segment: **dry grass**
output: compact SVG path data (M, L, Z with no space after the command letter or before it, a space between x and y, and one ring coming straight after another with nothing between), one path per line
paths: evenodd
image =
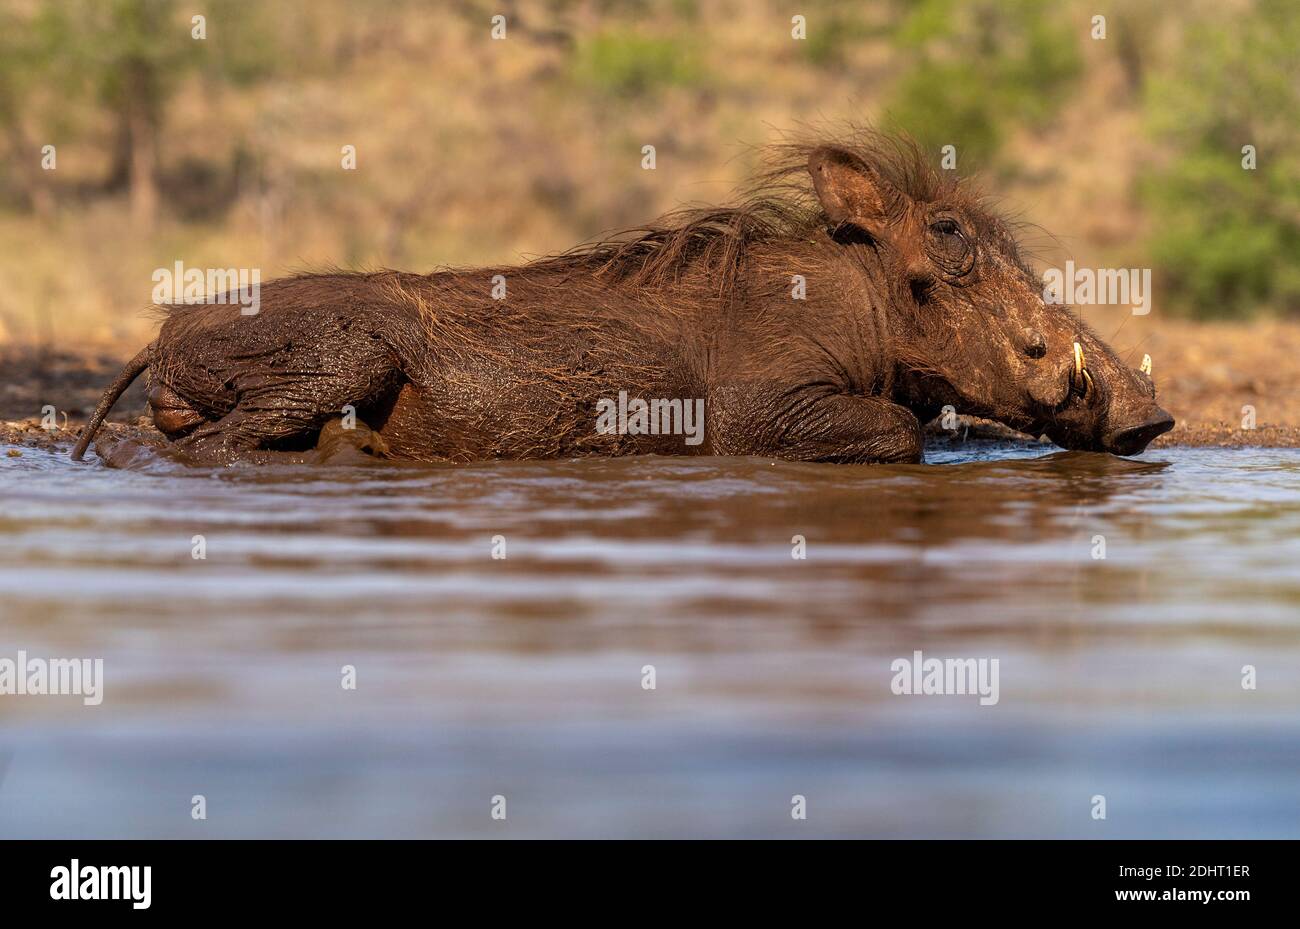
M315 32L314 58L287 63L275 79L238 88L188 76L169 105L163 150L164 210L154 231L133 229L124 197L94 194L108 168L113 125L99 113L70 113L80 132L59 146L56 211L48 217L0 211L0 342L27 358L40 345L47 356L127 358L157 327L149 306L153 271L180 259L189 267L257 267L265 280L299 269L389 267L423 271L442 265L490 265L561 251L608 230L639 225L682 205L723 202L758 166L756 147L802 125L881 118L880 106L907 60L880 29L894 13L888 5L805 4L811 33L834 17L857 16L852 40L832 49L790 40L790 12L785 6L718 0L617 14L596 3L521 8L504 43L489 40L490 9L469 3L461 13L438 13L398 2L378 5L324 1L266 5L277 29L308 21ZM1116 55L1080 30L1083 80L1048 132L1013 134L1002 160L1016 167L988 180L1019 217L1045 227L1042 258L1055 265L1070 256L1080 266L1146 267L1133 187L1140 164L1161 154L1141 134L1135 100ZM1200 327L1169 320L1157 293L1155 312L1145 318L1104 310L1084 314L1117 348L1152 353L1162 393L1181 422L1200 427L1240 424L1242 405L1255 404L1259 423L1297 427L1299 327L1279 322ZM31 415L29 384L14 383L7 415ZM340 148L356 145L358 170L342 170ZM657 147L657 170L641 170L643 144ZM74 410L83 400L66 393L50 401ZM1070 6L1086 23L1092 7L1076 1ZM647 55L661 81L637 70Z
M159 226L147 233L131 227L125 198L89 194L108 171L112 124L97 113L84 113L78 137L60 144L54 216L0 213L0 340L136 344L150 337L151 273L180 259L192 267L258 267L265 281L292 270L330 266L428 270L440 265L497 264L559 251L608 230L638 225L681 205L722 202L757 167L756 147L802 125L880 118L880 104L907 58L881 31L892 11L886 6L857 9L853 37L826 60L815 58L816 44L790 39L790 12L781 5L716 1L619 15L587 2L515 15L506 41L489 39L487 8L439 15L400 3L378 6L327 0L314 4L271 5L274 22L308 19L317 32L315 56L262 83L237 88L190 74L169 103L163 144L164 206ZM1143 154L1129 139L1132 114L1113 116L1118 64L1091 49L1086 99L1068 109L1051 143L1029 136L1013 139L1012 154L1026 169L994 185L1029 220L1047 224L1081 262L1117 245L1126 219L1127 165ZM825 24L849 14L831 3L806 4L812 39ZM644 85L636 64L646 57L665 80ZM357 171L341 169L343 145L357 146ZM643 145L656 146L657 169L641 169ZM1052 152L1078 151L1067 165ZM220 41L221 22L213 22L210 42Z

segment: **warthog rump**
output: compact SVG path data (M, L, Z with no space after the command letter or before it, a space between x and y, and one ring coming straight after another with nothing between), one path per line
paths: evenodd
M73 454L79 459L107 411L135 376L148 370L150 405L157 428L198 461L228 462L267 450L311 447L326 422L352 414L377 432L388 456L433 461L657 454L759 455L827 462L921 461L923 424L947 406L1076 448L1134 455L1174 423L1158 405L1149 373L1129 368L1066 307L1044 301L1041 287L1021 257L1013 230L950 172L934 171L912 143L863 131L844 141L814 140L775 147L771 167L738 205L673 213L651 225L517 267L438 271L425 275L397 272L308 274L263 284L260 313L244 315L237 305L214 303L172 308L157 337L110 386ZM656 410L704 409L704 429L689 442L674 428L641 428L639 403ZM619 403L618 429L597 421Z

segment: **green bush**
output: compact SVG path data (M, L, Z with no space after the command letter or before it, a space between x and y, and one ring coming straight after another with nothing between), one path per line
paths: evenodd
M704 80L704 68L693 44L678 37L649 36L628 30L608 30L579 40L573 64L573 75L578 82L602 93L626 97L643 96L669 86L696 86Z
M848 51L858 43L876 36L877 31L844 9L831 8L825 15L814 15L809 22L806 40L800 43L803 53L809 62L821 68L835 69L844 65L848 57Z
M1183 44L1185 52L1148 80L1145 107L1148 126L1169 155L1144 175L1139 191L1152 228L1149 248L1170 307L1198 317L1244 316L1259 311L1300 314L1300 72L1297 68L1300 25L1293 6L1279 0L1260 0L1252 12L1221 12L1188 28ZM1257 168L1244 169L1242 147L1256 147Z
M1010 126L1042 126L1052 117L1080 69L1079 42L1084 24L1066 17L1055 4L1041 0L1006 0L997 4L958 3L953 0L920 0L899 23L893 38L904 54L916 63L901 76L886 107L890 123L916 137L929 150L949 143L958 147L959 157L983 161L995 153Z

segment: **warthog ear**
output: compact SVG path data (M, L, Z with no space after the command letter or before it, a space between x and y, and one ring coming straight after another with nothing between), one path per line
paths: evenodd
M831 146L821 146L810 154L808 166L819 201L830 222L836 225L850 224L858 227L877 237L886 225L893 193L889 185L867 164L847 151Z

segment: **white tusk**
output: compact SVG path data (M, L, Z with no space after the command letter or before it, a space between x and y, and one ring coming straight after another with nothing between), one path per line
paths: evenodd
M1150 354L1144 354L1142 362L1140 366L1140 371L1150 377L1152 373L1152 360Z
M1077 341L1073 343L1074 361L1073 381L1077 383L1080 381L1082 373L1084 369L1084 358L1081 345Z

